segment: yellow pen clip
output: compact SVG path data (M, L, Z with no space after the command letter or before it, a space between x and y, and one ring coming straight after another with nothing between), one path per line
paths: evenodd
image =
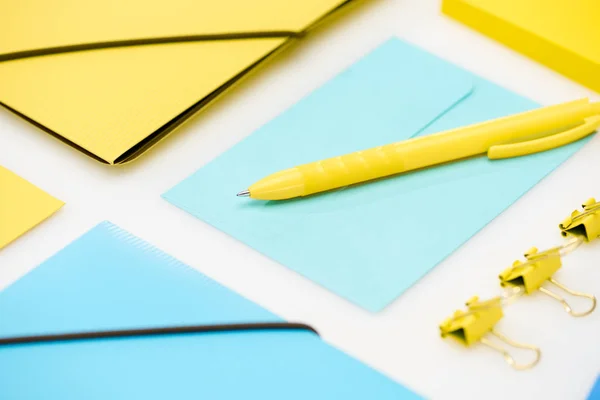
M503 316L503 300L509 300L521 294L518 289L512 293L508 298L496 297L486 301L482 301L476 296L466 302L467 311L457 310L452 317L448 318L440 325L441 336L445 338L449 336L457 340L466 346L470 346L479 342L501 353L508 364L516 370L524 370L532 367L536 365L541 357L541 353L540 349L534 346L517 342L509 338L495 330L495 326ZM505 347L490 341L487 337L489 333L506 344L515 348L530 350L535 353L534 359L530 362L526 364L518 364Z
M489 159L501 159L517 157L541 152L560 147L583 138L591 134L600 127L600 116L593 116L585 119L584 123L566 131L537 139L523 142L509 144L495 145L490 147L487 154Z
M572 235L583 238L588 242L599 237L600 237L600 203L593 198L589 198L583 205L583 212L576 210L558 226L560 227L562 236Z
M531 248L525 255L527 262L515 261L512 267L508 268L499 275L502 287L510 286L523 287L525 294L530 294L538 290L547 295L560 302L568 313L575 317L580 317L588 315L596 309L596 299L593 295L575 291L566 287L562 284L556 281L553 277L555 273L562 265L561 257L564 253L563 250L567 250L572 251L573 242L581 243L577 240L562 247L556 247L540 253L537 248ZM574 296L586 298L591 300L592 304L590 308L582 312L575 312L565 299L559 295L541 286L548 281L562 290Z

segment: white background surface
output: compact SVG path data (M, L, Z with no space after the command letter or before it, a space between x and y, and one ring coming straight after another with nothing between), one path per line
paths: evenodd
M0 163L67 203L54 217L0 252L0 288L4 288L102 220L108 220L146 240L220 282L290 320L313 324L326 340L427 397L435 399L584 399L600 369L600 311L580 320L568 316L557 302L541 294L529 297L510 307L498 329L516 339L539 345L543 352L542 362L532 371L514 373L497 353L482 346L466 349L439 337L438 324L475 293L487 298L500 292L496 276L532 245L544 248L563 243L556 225L590 196L600 197L600 137L595 139L380 314L371 315L160 199L161 194L393 35L398 36L516 92L546 105L588 96L600 99L592 92L440 14L437 0L372 0L311 35L171 135L164 143L131 165L111 168L93 161L4 110L0 110ZM565 259L565 266L556 276L570 287L600 295L600 242L587 245Z

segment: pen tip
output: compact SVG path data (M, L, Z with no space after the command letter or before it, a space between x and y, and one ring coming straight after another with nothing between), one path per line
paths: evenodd
M237 197L249 197L250 195L250 194L249 190L244 190L242 191L238 193L237 192Z

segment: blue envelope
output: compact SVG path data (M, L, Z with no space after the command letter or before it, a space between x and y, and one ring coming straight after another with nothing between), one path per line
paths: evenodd
M60 400L205 399L209 400L268 399L353 399L418 400L420 396L326 343L311 330L219 332L153 337L139 337L0 346L0 398L8 400ZM277 316L106 221L97 226L21 279L0 293L0 337L191 325L237 324L282 321Z
M311 197L281 202L267 202L237 198L236 193L273 172L309 162L528 110L537 107L535 103L400 40L393 38L166 193L164 197L170 202L339 295L371 311L379 311L406 290L580 148L585 140L551 151L520 158L492 161L483 156L427 169Z

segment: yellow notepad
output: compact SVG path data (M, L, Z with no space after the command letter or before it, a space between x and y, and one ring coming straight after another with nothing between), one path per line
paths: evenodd
M600 92L600 0L444 0L442 8L445 13L473 28L550 67L574 80L595 90Z
M58 200L12 172L0 166L0 249L16 239L43 221L54 213L64 205L63 201Z
M172 0L168 1L128 0L91 1L69 0L0 0L0 57L0 104L20 115L72 146L101 161L111 164L127 162L140 154L277 50L312 27L328 15L351 1L345 0Z

